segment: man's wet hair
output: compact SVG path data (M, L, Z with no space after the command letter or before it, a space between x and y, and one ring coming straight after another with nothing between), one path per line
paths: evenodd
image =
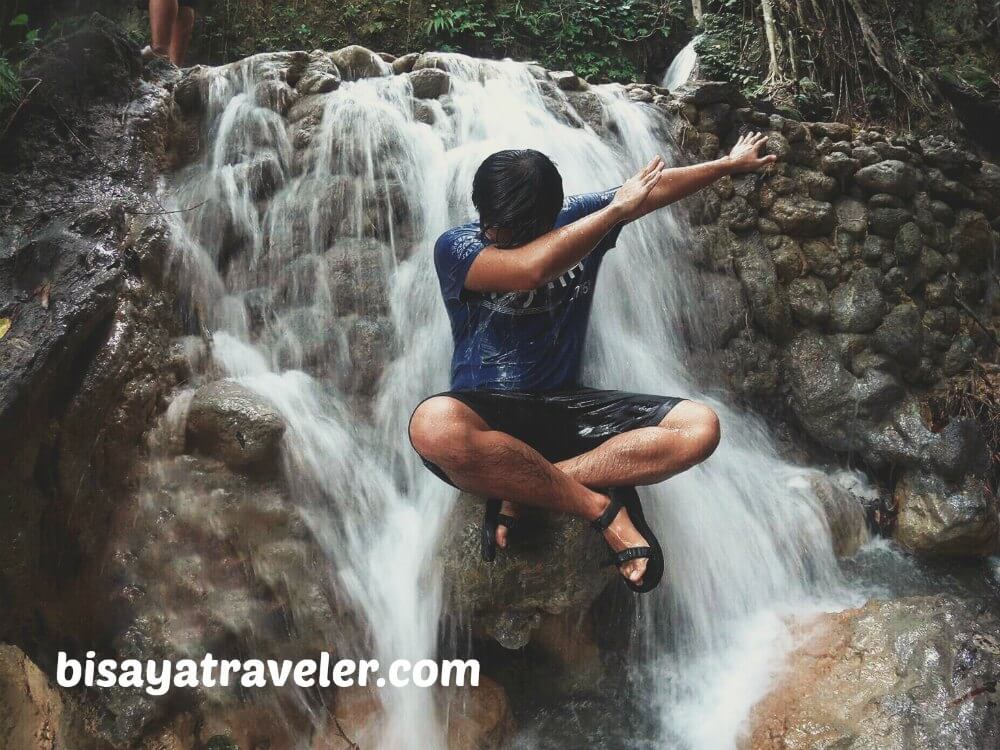
M562 178L553 162L541 152L530 149L501 150L485 158L474 176L472 198L479 215L482 230L495 229L509 230L511 236L502 243L496 242L498 247L514 247L525 244L551 230L562 207L564 198Z

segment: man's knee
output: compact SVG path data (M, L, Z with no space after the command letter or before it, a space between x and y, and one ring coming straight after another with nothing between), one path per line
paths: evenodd
M706 459L716 450L721 437L721 427L719 417L713 409L702 403L691 401L683 401L674 408L661 423L662 427L683 435L685 440L685 452L691 465ZM676 452L676 444L670 441L671 448Z
M721 439L721 426L719 418L716 412L708 406L693 401L691 406L696 407L692 412L691 435L699 461L704 460L714 453Z
M455 400L444 396L437 396L423 401L412 414L409 425L409 435L412 446L420 456L444 469L461 470L475 461L473 441L475 430L468 422L467 408Z

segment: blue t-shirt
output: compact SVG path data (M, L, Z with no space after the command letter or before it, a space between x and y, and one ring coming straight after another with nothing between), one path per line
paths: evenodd
M478 221L449 229L435 243L435 266L451 325L454 343L451 374L452 390L486 389L542 391L576 386L598 270L606 251L615 246L622 224L611 230L588 256L557 279L532 292L480 293L464 289L467 273L478 254L491 243L483 236ZM568 197L555 223L555 229L569 224L608 205L617 190Z

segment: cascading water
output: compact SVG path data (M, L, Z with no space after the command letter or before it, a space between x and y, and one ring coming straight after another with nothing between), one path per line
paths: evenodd
M696 36L675 56L662 79L661 86L671 91L675 90L687 82L691 77L697 64L698 58L696 47L702 36Z
M441 100L414 101L408 77L387 75L343 83L338 90L301 99L282 117L280 76L254 59L208 72L207 147L201 161L179 172L164 190L177 207L194 207L175 216L173 262L191 310L212 337L216 367L272 402L285 418L284 467L286 482L327 556L331 585L346 594L368 632L356 655L380 659L435 657L443 583L434 558L441 530L457 494L422 468L407 442L407 419L421 398L447 386L450 337L433 270L430 248L439 232L472 216L471 178L481 159L499 148L532 147L549 154L560 168L568 194L616 186L654 154L672 152L652 114L627 100L618 87L594 87L614 135L605 139L576 120L561 93L543 95L529 66L446 55L437 58L451 75L451 92ZM706 465L642 493L668 554L666 583L639 608L643 647L634 669L636 695L648 697L660 715L663 734L680 747L717 749L732 745L749 708L765 688L787 636L781 616L815 606L836 589L838 577L826 524L814 500L799 488L803 472L780 460L762 423L699 391L698 376L687 370L681 331L700 332L697 282L679 249L691 236L678 212L668 209L626 228L607 262L597 293L586 368L589 384L696 398L711 403L721 414L724 436L719 451ZM362 746L442 748L445 734L432 690L382 690L383 718L371 737L355 738ZM372 365L386 364L376 387Z

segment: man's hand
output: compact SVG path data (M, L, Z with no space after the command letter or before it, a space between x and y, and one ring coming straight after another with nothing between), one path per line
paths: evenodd
M617 212L622 221L630 221L642 215L641 209L645 201L662 176L664 163L660 156L656 156L639 172L627 180L617 191L609 207Z
M754 131L741 136L733 148L728 158L733 173L742 173L759 171L777 160L777 156L773 155L760 156L760 152L767 139L766 135Z

